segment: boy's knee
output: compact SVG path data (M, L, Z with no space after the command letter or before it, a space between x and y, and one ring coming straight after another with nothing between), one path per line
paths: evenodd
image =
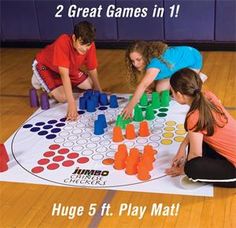
M94 88L93 87L93 83L89 81L89 82L84 85L84 89L87 90Z
M65 95L63 94L64 95L60 95L55 99L60 103L65 103L67 100Z
M91 79L89 78L86 79L86 80L79 85L77 86L81 89L88 90L93 88L93 83Z
M65 103L67 100L65 94L51 93L52 96L57 102L61 103Z

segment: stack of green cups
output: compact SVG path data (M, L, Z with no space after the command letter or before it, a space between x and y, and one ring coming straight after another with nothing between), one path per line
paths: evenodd
M160 98L161 102L161 106L164 107L168 107L169 105L170 97L169 90L165 90L161 92L161 100Z
M121 127L123 122L123 119L121 115L118 115L116 120L116 124L114 125Z
M118 115L117 118L116 122L116 126L118 126L122 128L123 129L125 129L127 124L131 123L132 121L130 118L126 119L125 119L120 115Z
M152 105L153 109L157 109L160 108L160 94L157 92L153 92L152 95Z
M148 104L148 97L146 93L143 93L143 94L140 100L139 104L142 106L147 106Z
M152 105L149 105L146 110L146 114L145 119L148 120L153 120L155 117L154 111Z
M134 119L133 117L134 121L140 122L144 120L143 113L142 115L142 110L137 104L134 109Z

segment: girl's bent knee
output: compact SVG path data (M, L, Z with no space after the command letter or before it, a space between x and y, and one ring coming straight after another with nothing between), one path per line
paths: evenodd
M184 167L184 171L186 175L190 178L197 178L198 174L202 172L202 167L199 161L201 160L201 157L197 157L192 159L188 161L187 161Z

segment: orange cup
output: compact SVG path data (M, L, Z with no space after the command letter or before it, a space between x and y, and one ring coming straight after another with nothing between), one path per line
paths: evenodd
M126 136L125 134L126 138L127 139L131 140L136 138L135 129L134 125L132 124L128 124L126 127Z
M113 129L113 142L122 142L124 138L123 139L122 130L119 126L115 126Z
M118 151L117 151L120 155L121 156L126 159L128 155L128 153L127 146L125 144L121 144L119 145L118 146Z
M139 161L140 157L140 153L138 149L136 148L131 148L129 154L129 158L135 160L135 161Z
M123 160L115 159L114 162L114 166L113 164L114 169L121 170L125 168L126 167L125 160Z
M143 165L144 166L149 170L147 171L149 171L153 170L153 158L149 156L143 156L141 160L141 162Z
M140 180L145 181L150 179L151 177L149 173L149 171L146 165L147 164L145 164L142 162L140 162L137 168L138 172L137 170L137 178Z
M125 173L128 175L133 175L137 174L137 162L136 161L132 161L128 160L130 161L127 160Z
M150 157L152 160L153 162L155 159L154 155L155 153L155 152L152 146L150 145L146 145L145 144L144 149L143 157Z
M150 135L150 133L148 123L147 121L142 121L141 123L140 121L139 136L144 137L146 137Z

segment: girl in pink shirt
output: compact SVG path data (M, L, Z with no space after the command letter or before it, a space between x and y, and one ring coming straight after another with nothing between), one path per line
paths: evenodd
M167 175L176 176L185 173L189 179L195 182L199 181L202 182L212 183L216 186L229 187L236 187L236 122L228 112L224 108L215 95L210 92L202 93L202 82L198 74L193 70L185 68L176 72L170 79L171 91L176 101L181 104L188 104L190 108L186 116L185 123L185 128L187 132L185 139L181 144L172 162L172 166L166 170ZM187 145L188 147L188 154L185 153Z

